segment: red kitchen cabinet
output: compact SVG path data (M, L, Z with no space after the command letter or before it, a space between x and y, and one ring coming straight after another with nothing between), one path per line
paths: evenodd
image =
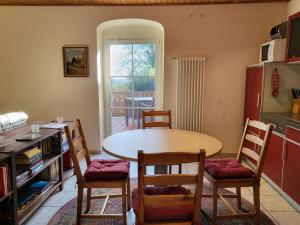
M300 143L296 140L300 138L300 131L292 128L287 128L286 136L284 153L283 155L284 161L283 176L282 189L293 199L299 204L300 204L300 178L299 174L300 168ZM295 135L298 131L298 135L295 136Z
M256 67L249 67L247 68L246 79L246 89L245 96L244 117L244 122L245 122L247 118L258 120L260 119L261 103L262 92L263 76L263 66L260 66Z
M263 171L265 175L266 175L280 187L281 186L282 176L283 161L282 156L283 147L284 141L284 137L280 137L282 136L275 134L277 133L272 133L270 139L269 146L268 146L266 158Z

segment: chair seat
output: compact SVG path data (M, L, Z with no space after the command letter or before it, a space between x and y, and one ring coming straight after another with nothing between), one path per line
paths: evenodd
M89 181L102 180L111 180L127 178L129 173L130 164L128 161L122 160L112 160L106 159L108 160L98 159L94 159L96 160L92 160L84 174L84 178Z
M145 203L144 207L144 211L145 221L153 222L158 221L168 221L173 220L171 221L182 220L191 220L193 216L194 212L194 206L193 204L181 206L164 206L157 204L147 204ZM152 187L144 187L144 195L187 195L191 193L191 191L181 186L156 186ZM134 189L132 193L132 204L135 215L138 215L138 189Z
M250 178L254 176L255 172L250 169L245 167L240 163L236 160L232 159L212 159L210 160L206 160L205 163L205 171L215 178L217 179L228 178Z

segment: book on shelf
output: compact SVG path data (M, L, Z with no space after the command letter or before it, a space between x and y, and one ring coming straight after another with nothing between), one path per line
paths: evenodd
M62 134L62 151L65 152L69 150L69 147L66 134L64 131Z
M16 164L22 164L27 165L34 164L42 159L42 153L39 153L29 158L25 157L18 157L17 155L16 160Z
M19 172L17 172L17 175L16 180L17 184L22 182L30 177L30 174L28 170L27 171Z
M8 194L9 190L8 170L8 166L6 165L1 165L0 168L0 197L6 196Z
M34 198L37 194L35 192L31 192L27 190L29 189L25 189L19 192L18 193L18 204L17 202L18 208L19 210L23 208L28 203L32 200L34 199Z
M31 159L31 158L36 156L37 155L42 153L41 149L37 148L39 147L34 147L34 148L27 150L21 153L16 155L16 159Z
M39 161L32 165L27 165L17 164L16 167L18 173L22 173L26 171L29 171L30 176L31 176L38 172L42 169L44 165L42 160Z
M33 182L33 183L29 185L28 190L28 191L38 193L36 194L40 194L42 193L51 185L51 181L47 180L38 180L40 181Z

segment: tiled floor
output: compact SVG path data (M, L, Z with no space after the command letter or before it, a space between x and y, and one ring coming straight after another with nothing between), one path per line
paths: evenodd
M261 209L265 211L267 210L271 217L281 225L296 225L300 224L300 213L298 212L285 201L265 180L262 180L261 185ZM62 206L71 199L77 195L77 191L75 183L76 179L74 175L65 182L64 190L55 194L47 200L44 204L28 222L27 225L46 225L50 219L56 212ZM251 202L253 201L252 189L248 188L242 188L242 196ZM131 163L131 168L130 172L132 177L137 177L137 163ZM195 170L195 166L192 164L183 165L183 172L192 172ZM106 154L101 154L101 158L110 158L112 157ZM152 173L154 171L150 168L148 172ZM100 157L98 154L92 157Z

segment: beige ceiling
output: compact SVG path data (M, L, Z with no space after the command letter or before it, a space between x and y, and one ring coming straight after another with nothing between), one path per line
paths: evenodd
M43 6L60 5L64 6L71 5L76 5L80 6L84 5L88 6L88 5L92 6L94 5L98 6L107 5L125 5L123 6L130 5L184 5L189 4L193 5L210 4L223 4L246 3L256 3L279 2L287 2L290 0L0 0L0 5L18 5L39 6Z

